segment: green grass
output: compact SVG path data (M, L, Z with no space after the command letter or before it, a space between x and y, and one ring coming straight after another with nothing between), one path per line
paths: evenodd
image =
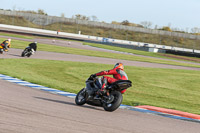
M125 70L129 78L133 83L133 87L129 88L123 96L124 96L123 104L130 105L150 105L154 106L174 109L197 114L200 114L200 95L199 88L200 84L199 79L200 71L183 70L167 69L160 69L137 67L125 66ZM0 59L1 68L0 73L21 79L34 83L61 90L76 93L85 86L85 81L90 74L98 72L103 70L107 70L113 68L113 65L108 65L89 63L72 62L60 61L44 60L34 59Z
M44 51L55 52L71 54L82 55L90 56L101 57L117 59L120 59L134 61L139 61L155 63L166 64L182 66L195 67L200 67L199 65L185 63L181 63L173 61L168 61L160 59L156 59L145 57L141 57L129 55L120 54L114 53L104 52L96 51L86 50L74 48L58 46L45 44L40 44L39 42L38 46L38 50L40 51ZM11 47L14 48L24 49L30 42L25 41L21 41L12 39L12 43ZM0 38L0 39L4 40L6 38Z
M156 53L144 51L131 49L129 48L125 48L116 46L112 46L105 44L92 43L84 42L83 45L88 45L94 47L101 48L105 49L118 51L122 52L131 53L133 54L146 56L160 58L166 59L177 60L182 61L195 62L199 63L200 61L196 61L200 59L197 57L190 57L177 55L162 53ZM169 55L173 55L175 57L166 57ZM181 57L187 58L187 60L185 59L181 59Z
M35 39L39 38L46 39L53 39L60 40L69 41L74 42L72 41L80 42L82 41L79 41L73 40L60 38L54 37L48 37L36 35L25 35L18 33L20 34L14 33L12 33L0 32L0 35L5 36L7 36L9 39L9 37L13 37L27 39Z
M124 48L115 46L105 45L107 44L102 44L88 43L85 42L82 44L91 46L95 47L107 49L112 50L124 52L131 53L138 55L142 55L146 56L155 57L164 58L168 58L161 55L158 53L149 52L145 51L136 50L128 48Z
M0 35L4 36L13 37L21 38L28 39L34 39L34 37L32 36L27 36L29 35L23 36L25 35L16 34L4 33L0 32Z

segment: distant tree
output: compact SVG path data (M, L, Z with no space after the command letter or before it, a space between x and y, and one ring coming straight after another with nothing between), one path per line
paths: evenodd
M83 15L81 19L84 20L90 20L90 17L88 17L84 15Z
M134 24L138 27L144 28L144 26L140 24Z
M142 21L141 24L144 28L150 28L152 26L152 22L148 21Z
M81 19L81 15L79 14L75 14L77 15L72 16L72 18L77 19Z
M72 18L82 20L90 20L90 17L84 16L86 15L77 14L74 16L72 16Z
M189 32L189 28L187 27L185 30L186 34L187 33Z
M112 20L111 24L124 25L138 27L143 27L143 26L139 24L131 23L127 20L125 20L121 22L113 21Z
M194 33L200 33L200 28L196 27L195 27L191 29L191 32Z
M121 22L122 25L126 25L129 26L130 24L128 20L125 20Z
M114 21L112 21L111 24L115 24L120 25L120 22Z
M158 29L158 25L155 25L154 29Z
M92 21L98 21L98 18L97 17L93 15L92 17L91 15Z
M63 13L61 13L61 17L64 18L65 16L65 14Z
M163 30L168 31L172 32L173 31L169 28L171 27L166 26L162 26L164 27L159 30Z
M43 11L45 10L40 9L39 8L37 13L42 15L46 15L48 14Z

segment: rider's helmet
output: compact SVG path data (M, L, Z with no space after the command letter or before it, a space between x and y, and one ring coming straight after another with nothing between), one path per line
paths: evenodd
M115 68L117 68L118 70L118 68L123 70L124 68L123 64L121 63L116 63L114 67Z
M9 37L8 42L8 43L7 47L10 48L11 46L11 39Z

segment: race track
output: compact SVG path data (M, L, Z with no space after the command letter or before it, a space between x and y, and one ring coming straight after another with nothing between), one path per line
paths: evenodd
M69 61L84 62L96 63L107 64L114 64L117 62L121 62L126 66L131 66L144 67L161 68L177 69L194 70L200 70L200 68L189 67L179 66L170 65L164 64L150 63L146 62L132 61L116 59L106 58L98 57L86 56L80 55L68 54L52 52L41 51L37 51L35 55L31 56L30 58L38 59L55 60ZM23 50L19 49L13 49L11 48L8 53L4 53L4 55L0 55L0 59L3 58L22 58L21 55L21 54Z
M31 88L19 85L2 80L0 80L0 112L1 116L0 119L0 132L3 133L70 133L90 133L94 132L103 133L198 133L200 129L199 123L185 121L172 119L150 114L147 114L129 110L119 109L114 112L107 112L103 110L103 108L86 105L81 107L74 104L74 99L66 97L45 92Z
M148 67L161 68L183 69L190 70L200 70L200 69L189 68L185 67L178 67L169 65L165 65L153 63L140 62L136 61L132 61L128 63L126 62L128 61L118 60L111 60L107 58L95 58L97 57L92 58L87 56L77 56L68 54L66 57L66 54L57 54L55 55L51 52L46 53L39 51L36 56L35 56L31 58L38 58L53 59L57 60L74 61L91 62L98 63L112 64L120 61L123 62L125 62L125 65L136 66ZM72 41L59 40L53 39L41 39L43 38L28 39L13 37L4 36L0 35L1 38L9 38L17 40L33 42L36 41L39 43L47 44L51 45L55 45L59 46L75 48L87 50L98 51L113 53L124 54L133 56L133 58L136 56L140 57L144 57L156 59L178 62L183 63L193 64L200 65L200 63L198 63L187 61L177 60L173 59L169 59L154 57L146 56L142 55L138 55L130 53L122 52L111 50L104 49L90 46L86 45L84 45L80 42ZM16 58L16 56L20 56L22 51L23 50L15 51L13 50L9 52L11 56L4 57L6 56L0 56L0 58ZM47 57L40 57L44 55ZM77 59L77 58L82 58L78 60ZM72 56L72 59L68 59L71 58Z
M123 109L119 109L113 112L107 112L103 110L103 108L86 105L82 106L82 107L75 105L74 99L63 96L57 95L27 87L8 82L4 80L0 80L0 133L94 133L92 132L101 133L197 133L200 131L200 127L199 123L168 118L151 114L147 114L129 110ZM113 64L119 61L124 63L125 65L132 66L150 67L159 68L181 69L192 70L200 70L199 68L195 68L178 66L159 64L143 62L120 60L104 58L84 56L51 52L37 51L35 55L34 55L29 58L42 59L54 60L73 61L90 62L108 64ZM20 59L23 57L20 57L22 50L18 49L9 49L11 50L3 55L0 55L0 58L16 58Z

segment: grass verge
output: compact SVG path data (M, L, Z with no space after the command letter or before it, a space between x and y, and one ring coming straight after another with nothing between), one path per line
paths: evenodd
M34 37L32 36L25 35L27 36L18 34L7 33L4 33L0 32L0 35L4 36L13 37L21 38L26 39L34 39Z
M107 44L103 44L89 43L85 42L82 44L91 46L105 49L118 51L122 52L133 53L131 54L141 55L153 57L165 58L167 58L163 56L158 54L159 53L155 53L143 51L137 50L126 48L119 47L115 46L105 45Z
M199 96L200 98L199 85L200 87L199 79L200 71L183 70L165 69L144 68L140 67L125 66L125 70L128 75L130 80L133 82L133 87L128 89L124 96L123 104L130 105L149 105L179 110L197 114L200 114L200 101ZM85 81L90 74L98 72L102 70L107 70L113 68L113 65L106 65L90 63L71 62L61 61L42 60L36 59L0 59L1 68L0 73L4 74L24 80L31 82L65 91L76 93L85 86Z
M146 56L153 57L161 58L166 59L180 60L184 61L188 60L186 61L196 62L200 62L200 61L195 61L195 59L198 60L200 59L196 57L193 57L182 56L176 55L170 54L160 53L156 53L144 51L131 49L129 48L125 48L114 46L112 46L104 44L90 43L84 42L83 45L87 45L91 46L105 49L118 51L123 52L131 53L133 54ZM181 58L182 57L182 60Z

